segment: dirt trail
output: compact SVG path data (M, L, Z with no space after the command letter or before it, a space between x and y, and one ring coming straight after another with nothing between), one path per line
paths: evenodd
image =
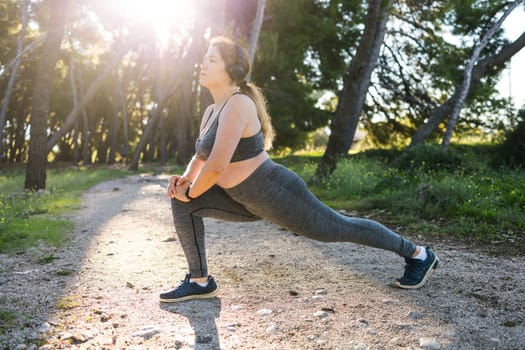
M14 256L0 255L0 302L3 308L17 309L19 316L0 338L0 348L11 349L517 349L525 349L525 258L495 258L462 246L430 242L441 259L441 266L423 289L416 291L399 290L389 285L402 274L402 260L391 253L347 243L320 243L296 236L267 222L235 223L206 220L210 271L221 285L220 298L171 305L158 303L158 293L176 285L186 272L186 264L173 230L169 202L164 193L167 175L135 176L99 184L84 194L84 208L74 213L76 228L72 235L72 242L63 248L44 252L58 258L45 265L37 261L44 255L41 251Z

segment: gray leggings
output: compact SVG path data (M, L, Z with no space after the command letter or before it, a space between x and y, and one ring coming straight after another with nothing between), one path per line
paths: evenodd
M205 247L205 234L203 216L232 221L244 222L265 219L296 233L315 240L329 242L352 242L392 251L403 257L411 257L417 248L415 244L377 222L371 220L344 216L325 205L308 190L305 183L298 175L286 168L268 159L240 184L230 189L223 189L216 185L205 193L187 203L172 199L172 209L176 231L187 260L191 277L204 277L208 275Z

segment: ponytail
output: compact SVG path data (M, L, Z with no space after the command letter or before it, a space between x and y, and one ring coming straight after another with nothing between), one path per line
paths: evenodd
M265 149L267 150L271 149L273 140L275 136L274 130L271 122L271 118L267 110L267 102L260 88L255 85L251 83L247 83L245 79L237 83L240 91L250 97L254 102L256 106L257 114L260 121L265 142Z

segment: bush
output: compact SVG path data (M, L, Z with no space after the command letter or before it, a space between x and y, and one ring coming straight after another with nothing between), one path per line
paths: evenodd
M433 172L441 170L453 171L461 167L462 163L462 159L458 153L447 150L438 145L421 145L423 146L409 147L402 152L393 160L392 165L402 170L412 173L420 171L427 172Z
M522 170L488 166L497 154L497 147L488 145L468 145L449 147L448 151L443 150L439 145L418 147L402 151L394 150L367 151L341 161L336 170L326 183L311 188L318 197L334 208L350 211L359 211L362 216L369 216L394 227L402 226L404 230L421 234L449 234L454 236L467 237L486 242L496 239L512 237L525 237L525 174ZM304 178L309 178L317 165L311 159L300 161L294 157L292 162L287 162Z
M502 144L499 151L499 162L507 165L511 167L525 168L525 109L521 109L519 115L520 121L515 129L507 134L505 140Z

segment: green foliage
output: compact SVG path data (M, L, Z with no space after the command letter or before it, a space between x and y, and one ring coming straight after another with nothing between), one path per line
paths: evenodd
M15 312L6 309L0 308L0 335L4 332L2 331L9 328L12 326L16 316Z
M473 238L480 241L486 241L511 236L525 237L525 174L521 171L490 167L497 147L477 146L452 147L445 153L440 148L428 146L400 151L375 150L354 155L343 161L325 185L311 188L317 196L331 206L341 209L365 212L393 226L404 226L408 232L430 235L448 235ZM311 157L303 164L297 158L292 161L286 159L286 163L306 179L312 177L314 166Z
M13 252L22 251L28 247L37 245L41 242L52 245L59 246L66 240L67 234L72 228L72 222L60 219L60 215L67 211L78 207L81 192L86 189L101 181L123 176L127 173L122 171L107 169L69 168L71 169L53 169L48 172L48 190L34 193L17 190L23 188L24 172L20 169L6 170L0 177L0 252Z
M363 14L359 2L338 1L322 2L314 2L307 0L291 0L289 1L267 1L266 13L272 20L261 33L255 58L252 80L262 87L269 101L270 112L277 135L275 143L276 148L281 149L288 147L296 149L304 146L308 132L327 125L332 115L331 112L316 107L318 94L325 90L338 92L340 82L361 32L359 25L362 21Z
M525 169L525 109L521 109L519 113L520 121L515 129L507 133L505 140L502 144L499 149L499 153L498 162L506 164L512 167L520 167Z
M369 139L374 145L389 146L403 146L418 128L428 120L433 110L451 97L454 90L463 80L465 66L472 53L474 47L492 22L501 15L502 9L508 5L506 1L453 0L455 1L414 2L395 2L393 16L389 24L394 29L387 32L379 64L375 72L377 78L372 81L374 89L368 93L373 95L373 101L367 106L363 125L369 133ZM455 129L459 133L474 130L500 130L509 119L508 110L509 102L497 94L496 86L506 62L502 62L492 66L474 79L463 113ZM492 57L508 43L500 29L492 38L481 54L479 61Z

